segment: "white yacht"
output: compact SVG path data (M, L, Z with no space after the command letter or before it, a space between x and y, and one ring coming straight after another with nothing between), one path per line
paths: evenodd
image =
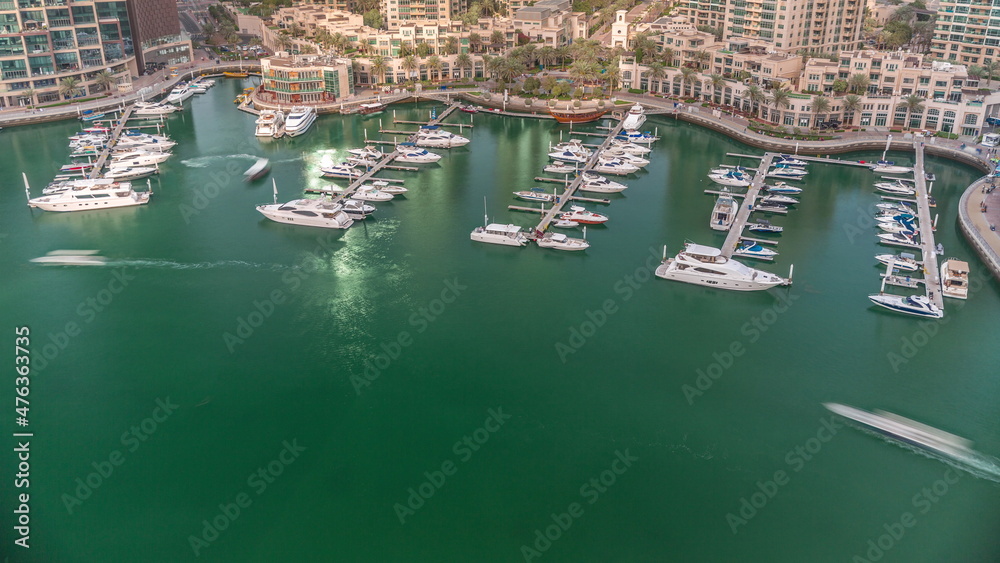
M425 149L411 146L407 147L401 145L397 149L399 155L394 159L398 162L416 164L427 164L436 162L441 159L441 155L428 151Z
M623 122L623 130L638 130L646 120L643 106L637 102L628 112Z
M345 162L337 165L321 167L322 176L329 177L355 179L359 178L365 173L349 163Z
M651 152L650 148L626 141L618 139L615 139L609 144L609 148L619 149L625 152L639 156L643 156Z
M798 167L804 167L809 163L799 159L791 155L786 154L782 154L777 156L772 159L772 164L776 165L781 164L789 166Z
M946 297L961 299L967 299L969 288L969 275L970 271L968 263L954 258L950 258L941 263L941 274L942 294Z
M876 164L871 167L871 170L876 173L885 174L900 174L914 172L911 167L898 166L893 161L879 160Z
M734 260L724 257L719 249L687 242L684 250L672 258L667 259L656 269L655 274L660 278L716 288L740 291L764 290L780 285L791 285L791 280L763 271L752 268Z
M103 178L108 179L121 181L134 180L151 176L159 173L158 167L113 167L104 172Z
M875 185L876 190L885 193L898 196L911 196L915 194L915 190L902 184L886 182L882 182Z
M615 158L634 165L640 168L647 166L650 162L649 160L633 154L617 149L609 148L602 152L602 157L609 158Z
M610 220L607 216L590 211L581 206L574 205L570 207L570 211L564 213L559 216L560 219L575 222L579 224L602 224Z
M249 182L253 181L262 177L270 170L270 163L268 159L264 158L257 159L253 165L244 172L244 181Z
M149 202L151 191L135 192L129 182L123 182L107 179L85 179L65 182L66 189L57 193L28 200L28 205L48 211L67 212L142 205ZM26 191L28 191L26 176L25 178Z
M265 138L273 138L277 136L281 126L284 122L284 114L279 110L261 110L260 114L256 122L256 127L255 136Z
M393 199L394 195L381 191L377 187L370 185L364 185L356 189L351 198L361 201L380 202L389 201Z
M782 181L778 181L773 184L763 186L763 190L770 194L789 195L798 195L803 192L802 188L791 186Z
M285 132L287 136L293 137L301 135L309 129L315 121L317 117L316 108L305 106L295 106L289 112L285 118Z
M112 167L145 166L150 166L157 165L164 162L170 158L172 154L168 152L131 151L120 153L113 153L108 166Z
M579 188L580 190L601 193L616 193L624 191L628 186L621 183L612 181L605 177L595 173L588 171L583 173L583 180Z
M343 206L321 197L314 199L300 199L281 204L258 205L256 209L270 220L282 223L324 228L346 229L353 224L353 220L343 211Z
M915 234L901 233L878 233L877 236L880 242L881 243L889 245L916 248L920 247Z
M910 253L901 253L897 255L885 254L876 255L875 259L882 264L887 266L891 263L896 269L914 272L920 269L921 263L916 260L914 255Z
M488 216L485 212L486 202L484 197L484 226L476 227L470 234L470 239L474 241L509 246L524 246L530 241L525 234L521 231L521 227L513 224L506 224L490 223Z
M56 250L48 253L44 256L31 259L30 262L38 264L48 265L69 266L101 266L107 264L107 258L98 255L99 250Z
M549 173L564 174L569 174L577 172L580 169L575 165L569 164L558 160L548 165L543 168L544 171Z
M568 163L585 164L589 159L589 155L575 152L568 150L555 150L547 154L550 158L561 163Z
M376 147L372 145L366 145L365 147L357 149L349 149L347 152L355 157L368 159L378 161L385 157L385 154Z
M376 211L376 207L355 199L346 199L341 202L345 213L355 220L360 220L365 219L370 215Z
M753 241L740 241L734 251L734 255L750 258L755 258L765 260L770 260L779 253L772 249L767 248Z
M660 137L648 133L643 133L637 130L625 130L617 136L618 139L639 144L651 144L659 139Z
M168 115L182 110L182 107L165 103L143 102L135 102L132 115L136 116L157 117L163 115Z
M567 237L564 233L546 233L535 241L538 246L542 248L548 248L567 251L575 251L586 250L589 246L589 242L584 238L577 238Z
M906 314L928 318L942 318L945 313L926 297L922 295L903 296L881 293L869 295L869 299L875 304L893 311ZM884 288L884 277L883 279L883 290Z
M423 126L417 133L415 144L422 147L427 147L450 148L463 146L471 142L468 138L445 131L436 126Z
M764 196L760 199L760 203L767 205L768 204L775 204L794 205L801 202L797 199L788 196L779 194L769 194Z
M165 100L167 103L180 104L194 95L195 92L184 83L180 83L174 87Z
M724 186L739 187L747 187L751 185L753 178L734 170L731 170L723 174L709 174L708 177L714 182Z
M364 184L358 188L360 189L373 188L387 194L400 195L407 193L409 189L397 184L391 184L383 180L374 179L370 184Z
M724 231L729 231L736 218L740 205L735 199L727 190L723 189L723 194L718 197L713 209L710 222L710 226L713 230Z
M636 172L640 169L632 164L623 161L619 159L608 159L600 157L593 168L594 171L602 174L625 175Z

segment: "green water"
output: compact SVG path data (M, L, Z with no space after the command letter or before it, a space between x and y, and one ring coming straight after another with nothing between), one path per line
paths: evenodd
M248 186L239 177L257 156L268 156L282 201L316 184L321 161L336 162L393 116L322 117L305 137L260 144L253 136L253 116L234 111L231 101L244 85L228 79L169 121L168 132L180 144L153 182L153 202L142 208L61 214L26 209L19 172L26 171L36 195L67 156L66 137L80 127L69 122L6 130L0 136L3 291L0 304L11 344L14 326L30 326L34 356L50 352L31 378L30 550L15 546L13 508L4 510L1 553L15 561L180 561L196 558L212 561L857 561L888 528L904 535L882 538L885 562L988 562L1000 559L1000 486L848 427L826 434L827 400L897 412L974 440L978 450L998 456L999 285L982 276L965 307L949 300L945 323L928 324L872 309L865 296L879 288L874 229L849 227L868 217L874 178L865 168L813 164L799 210L773 221L785 226L776 263L761 267L784 275L795 264L793 287L744 295L648 278L665 244L673 254L685 240L721 245L724 236L708 229L707 171L728 151L760 153L712 132L657 117L647 123L663 135L648 166L611 205L586 204L612 217L607 226L587 229L592 246L585 254L473 244L468 233L482 221L484 195L492 218L531 226L537 216L506 210L514 191L534 186L549 144L570 130L549 122L476 115L469 143L418 174L396 171L411 191L344 233L288 226L263 220L253 206L271 201L270 178ZM958 197L977 171L931 157L941 218L937 236L948 254L980 266L955 226ZM12 369L4 389L3 507L14 507L15 439ZM39 268L28 260L56 249L98 249L113 262L104 268ZM122 462L78 503L78 482L111 462ZM429 477L441 485L414 510L401 509ZM426 119L432 104L393 106L398 119ZM763 505L744 523L734 523L744 498ZM251 475L269 465L280 474L269 483ZM304 448L295 457L283 452L285 442ZM534 543L547 527L556 541ZM893 526L909 511L912 527ZM176 411L153 410L169 398ZM223 531L203 530L215 518ZM128 435L136 425L145 441Z

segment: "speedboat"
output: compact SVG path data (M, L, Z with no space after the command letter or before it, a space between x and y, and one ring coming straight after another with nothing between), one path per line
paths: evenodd
M970 271L968 263L954 258L950 258L941 263L941 274L942 294L946 297L961 299L967 299L969 288L969 275Z
M887 174L896 174L909 173L914 170L910 167L898 166L893 161L879 160L876 164L871 167L871 170L876 173Z
M929 300L926 296L920 295L903 296L881 293L877 294L872 294L868 296L873 303L896 312L928 318L943 318L944 312Z
M593 152L584 145L582 140L578 139L570 139L570 140L550 146L550 151L564 151L564 150L586 156L590 156Z
M460 106L459 111L466 113L472 114L479 113L479 110L474 106L470 105L466 105Z
M265 158L259 158L251 167L244 172L244 181L250 182L260 178L266 174L270 169L269 160Z
M427 164L436 162L441 159L441 155L428 151L425 149L412 146L408 147L402 145L406 144L402 144L397 148L398 154L395 160L402 163Z
M133 110L132 115L136 116L157 117L163 115L168 115L182 110L182 107L165 103L143 102L136 102L133 106Z
M171 153L162 153L156 152L154 153L142 151L131 151L126 153L117 153L113 155L109 163L110 167L149 166L157 165L164 162L169 159L172 155Z
M763 185L763 190L770 194L793 195L797 195L802 193L802 188L791 186L779 180L772 185Z
M600 193L616 193L624 191L628 186L621 183L612 181L601 175L588 171L583 173L583 180L579 187L579 190Z
M789 209L786 204L778 203L767 203L760 201L753 208L753 212L772 213L786 213Z
M313 199L299 199L281 204L258 205L255 209L269 219L281 223L324 228L345 229L353 225L353 219L343 211L343 206L323 197Z
M624 130L638 130L646 120L643 106L637 102L635 105L631 107L623 121L622 126Z
M582 224L602 224L608 221L609 217L589 211L580 206L571 206L570 211L560 215L560 219L572 221Z
M708 177L714 182L725 186L738 187L749 187L752 181L752 178L735 171L731 170L723 174L709 174Z
M808 163L805 161L798 159L791 155L786 154L782 154L777 156L772 159L772 164L779 165L777 164L782 164L790 166L802 167L807 165Z
M882 192L894 195L911 196L915 194L915 190L902 184L896 183L884 183L876 184L875 189Z
M284 123L284 115L282 111L268 110L261 110L260 114L256 122L256 126L255 137L273 138L277 135L281 125Z
M589 242L583 238L577 238L567 237L565 234L548 232L543 235L543 236L535 240L536 244L540 247L568 251L573 251L586 250L589 246Z
M84 110L80 116L80 119L85 122L93 121L104 118L106 114L102 112L96 112L93 110Z
M753 232L777 234L783 232L783 227L771 224L768 220L761 220L759 221L746 224L747 229Z
M710 169L709 175L724 175L731 172L737 173L748 176L752 175L752 171L748 169L741 166L721 165L717 168Z
M387 194L400 195L407 193L409 189L397 184L391 184L383 180L374 180L369 184L364 184L358 189L372 188Z
M364 173L363 171L359 170L349 163L345 162L337 165L321 167L322 176L327 177L347 178L354 179L360 178Z
M86 171L94 166L94 163L82 163L80 164L64 165L60 167L60 172L79 172L81 173Z
M879 262L887 266L891 263L896 269L913 272L920 269L920 263L917 262L914 255L910 253L901 253L897 255L885 254L876 255L875 259Z
M875 203L875 207L880 210L894 212L903 212L912 214L914 210L903 202L885 201L883 202Z
M553 227L562 228L574 228L580 225L578 222L565 219L560 219L553 222L552 225Z
M917 241L915 234L899 233L878 233L877 235L880 243L897 246L902 246L906 247L919 248L919 244Z
M715 288L739 291L765 290L780 285L791 285L791 278L786 279L771 273L749 267L735 260L724 257L720 249L687 242L684 250L672 258L665 259L655 272L656 277Z
M540 188L533 188L529 190L513 192L515 196L526 201L547 202L552 202L556 200L558 196L555 194L548 193L544 190Z
M623 161L619 159L607 159L600 157L597 163L592 169L596 172L606 174L621 175L625 175L636 172L640 169L632 164Z
M115 167L109 169L103 174L103 178L121 181L134 180L148 177L159 173L158 167Z
M770 194L763 197L759 200L760 203L765 205L776 204L782 204L793 205L801 202L794 198L788 196L776 194Z
M876 223L876 226L883 231L889 233L896 233L915 234L918 230L913 226L914 225L891 220L885 221L880 221Z
M581 153L566 149L554 150L548 154L548 157L558 162L560 161L564 161L582 164L587 162L589 159L589 154Z
M317 118L317 113L315 108L308 106L296 106L291 108L285 119L285 134L290 137L298 136L303 134L310 128Z
M735 255L766 260L770 260L779 253L752 241L740 241L737 247L734 251Z
M354 166L362 166L366 168L370 168L375 166L379 161L362 157L348 157L346 162Z
M608 149L602 152L602 157L607 158L615 158L634 165L640 168L647 166L650 162L649 160L621 150L619 149Z
M639 144L643 144L648 145L660 139L660 137L650 134L649 132L643 133L636 130L625 130L617 136L617 139Z
M350 218L357 220L364 219L376 211L375 207L355 199L347 199L340 202L343 206L343 210Z
M804 179L808 172L802 169L782 164L778 164L767 173L767 177L773 177L798 180Z
M543 168L544 171L549 173L566 174L573 173L578 171L577 167L558 160L548 165Z
M609 145L609 148L621 150L625 152L639 156L643 156L651 152L651 149L638 144L618 139L613 139Z
M713 209L710 222L710 226L713 230L728 231L734 222L739 209L739 204L727 190L723 189L723 194L718 197Z
M439 126L423 126L418 130L415 142L416 146L429 147L449 148L463 146L469 143L470 139L440 129Z
M358 110L360 114L369 115L377 114L382 112L386 109L386 105L381 103L363 103L359 105Z
M174 87L165 100L167 103L180 104L194 95L195 92L189 88L186 84L181 83Z
M29 200L27 205L48 211L65 212L90 210L143 205L149 202L151 191L137 192L132 189L131 183L107 179L83 179L69 181L64 184L65 190Z
M389 201L393 199L394 195L381 191L377 187L370 185L364 185L356 189L351 198L361 201L380 202Z
M355 157L368 159L377 161L382 159L385 155L384 153L374 146L370 145L366 145L365 147L357 149L349 149L347 152Z
M44 256L31 259L30 262L38 264L49 265L74 266L99 266L107 264L107 258L98 255L99 250L56 250L48 253Z

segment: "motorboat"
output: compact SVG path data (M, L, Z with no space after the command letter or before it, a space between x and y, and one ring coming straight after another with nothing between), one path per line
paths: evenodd
M789 209L786 204L778 203L770 203L758 202L753 208L753 212L772 213L786 213Z
M348 157L346 162L354 166L359 166L369 168L376 166L379 161L362 157Z
M734 255L765 260L771 260L775 256L779 253L763 246L753 241L740 241L734 251Z
M742 166L721 165L717 168L710 169L709 175L724 175L731 172L737 173L743 175L752 176L752 171Z
M478 109L470 104L466 105L459 106L459 111L466 113L473 114L479 113Z
M351 164L347 162L343 162L343 163L331 166L327 166L321 167L322 176L327 177L343 178L356 179L361 177L364 173L364 172L356 168Z
M376 211L375 207L361 201L351 198L353 199L346 199L341 202L343 206L343 211L356 220L364 219Z
M384 153L373 145L366 145L365 147L356 149L349 149L347 152L355 157L368 159L378 161L385 157L385 153Z
M772 164L776 165L781 164L796 167L804 167L809 163L799 159L791 155L786 154L782 154L777 156L772 159Z
M106 114L102 112L97 112L93 110L84 110L80 116L80 119L85 122L89 122L104 118Z
M249 182L256 180L267 174L270 169L270 164L268 159L259 157L253 165L244 172L244 181Z
M723 186L738 187L746 187L750 186L752 182L752 178L735 171L730 170L723 174L709 174L708 177L714 182Z
M133 106L132 116L158 117L164 115L168 115L182 110L182 107L176 105L165 103L143 102L136 102Z
M651 152L651 149L632 142L624 141L616 138L611 141L608 148L616 149L639 156L643 156Z
M618 193L623 191L629 187L621 183L612 181L605 177L593 172L588 171L583 173L583 180L578 189L582 191L586 191L600 193Z
M387 194L396 195L401 195L407 193L409 189L397 184L392 184L383 180L379 180L375 179L369 184L364 184L358 188L361 189L366 189L371 188Z
M322 228L347 229L353 224L354 220L343 211L343 205L334 202L324 197L312 199L299 199L281 204L276 203L265 205L257 205L256 210L274 222Z
M474 241L492 244L511 246L525 246L529 241L528 237L522 232L520 226L509 224L490 223L485 209L486 205L486 201L484 197L484 226L476 227L470 234L470 239Z
M632 164L623 161L619 159L607 159L600 157L593 168L594 171L602 174L625 175L636 172L640 169Z
M871 168L872 172L883 174L900 174L913 172L912 167L907 167L896 165L894 161L878 160Z
M143 205L148 204L152 191L137 192L133 189L131 183L107 179L81 179L65 182L65 190L59 192L28 200L28 205L47 211L64 212L92 210ZM26 192L30 193L25 176Z
M914 209L903 202L885 201L874 204L876 208L883 211L913 213Z
M637 130L645 123L646 119L643 106L637 102L635 105L631 107L623 121L622 126L624 130Z
M744 291L766 290L779 285L791 285L791 278L786 279L771 273L749 267L735 260L723 256L720 249L687 242L685 249L672 258L666 258L655 271L655 275L660 278L727 290Z
M275 110L261 110L260 114L256 122L256 127L255 136L265 138L273 138L277 136L281 126L284 122L284 116L283 112Z
M580 224L602 224L608 221L609 217L589 211L581 206L571 206L570 211L560 215L560 219L562 219L576 222Z
M896 312L928 318L942 318L944 314L943 310L939 308L929 300L926 296L920 295L901 296L890 294L880 293L878 294L872 294L868 296L872 303Z
M900 196L911 196L915 194L915 190L902 184L885 182L881 182L875 185L875 190L888 194Z
M643 133L637 130L625 130L617 136L616 139L627 141L632 143L648 145L660 139L659 137L649 133L650 132Z
M802 188L789 185L782 181L778 181L771 185L764 185L763 190L770 194L791 195L797 195L803 192Z
M376 186L366 185L368 186L362 186L355 190L354 194L350 197L359 201L380 202L390 201L395 197L391 194L379 190Z
M733 196L724 188L717 199L713 209L710 222L710 226L713 230L728 231L734 222L740 206Z
M894 273L890 274L884 273L880 273L880 277L884 279L886 284L889 285L914 289L919 287L919 285L925 283L925 279L911 277L910 275L898 275Z
M633 154L617 149L607 149L601 153L603 158L611 158L618 159L636 166L640 168L647 166L650 162L649 160Z
M304 134L310 128L317 118L317 113L315 108L308 106L294 106L285 117L285 134L290 137L294 137Z
M578 222L565 219L559 219L553 222L552 221L552 226L558 228L574 228L579 226Z
M165 100L167 103L178 104L182 103L194 95L195 92L185 84L182 83L175 86Z
M589 160L589 155L578 153L568 150L559 150L548 153L549 158L561 163L569 162L583 164Z
M121 181L135 180L148 177L159 173L158 167L117 167L109 169L102 174L103 178Z
M770 194L764 196L759 200L760 204L766 205L775 204L781 204L792 205L800 203L800 201L794 198L785 195L775 194Z
M583 141L579 139L572 139L550 146L550 151L561 151L565 150L586 156L590 156L593 152L583 144Z
M767 173L767 177L771 177L800 180L804 178L808 173L808 172L800 168L795 167L782 164L778 164Z
M99 250L56 250L48 253L44 256L31 259L30 262L38 264L53 266L101 266L107 264L107 258L98 255Z
M577 172L579 170L577 166L573 165L558 160L548 165L543 168L544 171L549 173L564 174L569 174Z
M558 197L556 194L548 193L544 190L540 188L534 188L528 190L513 192L517 198L528 201L541 202L552 202L556 201Z
M542 248L548 248L567 251L575 251L586 250L589 246L589 242L584 238L574 238L566 236L565 234L548 232L541 237L535 240L536 244Z
M915 234L899 233L878 233L877 235L880 243L896 246L919 248L919 244L917 241Z
M781 233L783 230L783 226L774 225L766 220L760 220L755 222L749 223L745 227L752 232L762 233L777 234Z
M463 146L471 142L468 138L443 130L438 126L422 126L418 131L414 142L417 146L426 147L450 148Z
M124 153L118 153L114 154L109 162L109 167L151 166L154 166L162 163L169 159L172 155L171 153L154 153L142 151L131 151Z
M60 172L84 172L94 167L94 163L89 162L87 163L64 165L60 167Z
M363 103L358 106L358 113L365 115L370 115L377 114L382 112L386 109L386 105L381 103L373 102L375 103Z
M942 294L946 297L961 299L967 299L969 288L969 280L970 268L967 262L954 258L950 258L941 263L941 276Z
M888 233L895 233L914 234L918 231L911 223L909 224L891 220L886 221L880 221L875 224L881 230Z
M901 253L897 255L887 254L876 255L875 259L882 264L887 266L891 263L896 269L913 272L918 271L921 267L921 263L916 260L914 255L910 253Z
M423 164L428 164L438 162L442 157L438 154L425 149L412 146L408 147L401 145L397 148L398 155L395 160L402 163Z

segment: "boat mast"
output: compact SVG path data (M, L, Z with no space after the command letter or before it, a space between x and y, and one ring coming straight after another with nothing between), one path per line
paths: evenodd
M273 203L277 205L277 193L276 182L275 178L272 178L273 194Z
M886 160L886 156L887 152L889 149L892 139L892 135L891 134L887 136L887 141L885 149L883 152L882 159L880 160L884 161Z
M31 198L30 193L30 188L27 177L26 178L26 173L22 172L22 175L25 189L25 193L30 207L30 202Z

